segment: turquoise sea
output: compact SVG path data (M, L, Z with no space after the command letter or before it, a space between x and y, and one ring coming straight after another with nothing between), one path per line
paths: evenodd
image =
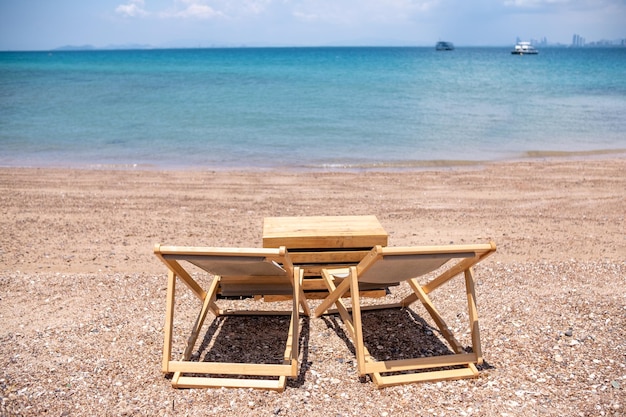
M98 51L0 52L0 166L139 167L227 169L231 168L360 169L387 167L418 167L441 161L488 161L516 159L539 153L626 149L626 48L543 48L537 56L512 56L509 48L461 48L448 52L438 52L433 48L344 48L255 48Z

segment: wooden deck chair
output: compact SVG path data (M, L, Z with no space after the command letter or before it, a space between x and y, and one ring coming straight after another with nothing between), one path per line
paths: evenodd
M476 366L482 364L482 357L474 283L473 266L496 250L495 244L437 246L425 247L386 247L376 246L358 265L340 270L324 269L321 274L330 292L315 312L315 316L319 317L335 304L355 346L359 376L370 375L374 383L380 387L423 381L433 381L476 377L478 373ZM385 308L405 308L417 300L421 302L452 349L453 354L430 357L377 361L373 359L364 344L361 311ZM440 313L433 304L428 294L459 274L464 274L468 306L472 348L470 353L466 352L449 329ZM376 283L389 284L407 281L413 292L399 303L361 307L358 288L360 283ZM437 276L424 285L419 284L417 277L436 271ZM346 307L341 298L349 291L351 296L351 308Z
M172 386L179 388L212 387L234 387L268 389L282 391L286 383L286 377L296 377L298 370L299 317L301 306L305 315L310 315L301 287L302 275L298 267L294 267L285 248L267 249L181 247L156 245L153 252L169 269L168 277L166 313L162 368L163 373L173 373ZM209 310L216 316L229 315L292 315L282 363L271 364L203 362L190 360L199 334ZM181 280L203 304L192 330L185 350L181 360L172 360L172 348L175 298L177 277ZM231 296L257 296L266 294L291 296L293 300L292 309L288 311L258 311L224 310L217 305L218 295ZM203 289L188 270L192 264L214 276L209 289Z

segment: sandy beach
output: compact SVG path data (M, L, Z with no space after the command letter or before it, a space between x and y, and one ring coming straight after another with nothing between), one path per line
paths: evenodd
M383 172L168 171L129 169L0 168L0 416L90 416L94 415L225 416L470 416L623 416L626 412L626 159L620 156L575 158L551 158L466 167ZM388 233L390 246L496 242L498 252L476 267L478 309L485 362L478 379L406 385L378 390L370 380L358 378L351 348L339 321L332 318L302 318L302 371L282 393L236 389L175 390L160 372L165 308L166 269L151 252L155 243L172 245L260 247L264 216L350 215L375 214ZM407 314L390 313L379 323L382 345L412 330ZM452 284L436 300L451 316L451 321L464 335ZM406 342L407 355L417 342ZM398 288L389 297L400 296L404 288Z

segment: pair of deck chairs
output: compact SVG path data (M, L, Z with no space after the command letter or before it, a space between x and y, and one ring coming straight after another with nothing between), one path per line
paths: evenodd
M297 378L299 370L300 315L311 316L303 287L304 271L298 266L294 266L285 247L269 249L178 247L157 245L154 250L156 255L168 268L168 278L164 345L162 367L163 374L172 374L172 386L180 388L209 387L255 388L282 391L286 387L286 378ZM374 247L363 260L356 265L346 268L322 270L322 278L328 289L328 295L314 311L316 318L325 314L339 314L354 345L358 374L362 376L369 375L374 383L380 387L416 382L477 377L482 358L474 282L473 266L495 251L495 243L487 244L416 247ZM217 319L229 315L285 315L290 318L286 334L284 354L272 363L223 362L196 357L196 346L209 310ZM408 359L376 360L368 351L364 338L362 310L406 308L419 299L454 353ZM428 295L454 277L464 275L472 348L465 349L457 340ZM178 278L187 286L199 301L201 307L193 325L185 349L179 352L180 359L173 359L174 320ZM388 286L407 281L412 292L398 303L361 306L359 284ZM290 301L284 310L221 309L218 303L240 297L268 297ZM207 272L213 277L207 291L200 285L196 270ZM422 285L417 278L434 273L434 277ZM241 337L246 337L246 329L240 329ZM351 301L349 306L344 302L348 296ZM210 341L200 343L206 347Z

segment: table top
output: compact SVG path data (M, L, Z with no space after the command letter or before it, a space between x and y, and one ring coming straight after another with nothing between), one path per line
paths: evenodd
M355 248L370 248L376 245L387 245L388 235L374 214L363 216L307 216L285 217L268 217L264 219L263 228L263 247L274 247L285 246L289 249L302 249Z

